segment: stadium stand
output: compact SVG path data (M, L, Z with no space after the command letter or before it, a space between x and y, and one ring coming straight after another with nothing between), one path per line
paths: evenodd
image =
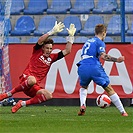
M125 13L132 14L133 14L133 0L125 0ZM115 11L118 13L120 13L120 8L119 8Z
M66 39L63 37L57 36L59 37L54 37L52 38L55 44L56 43L66 43Z
M27 42L30 43L36 43L37 42L39 38L37 37L30 37Z
M44 11L46 11L48 7L48 5L47 0L29 0L28 6L25 10L24 8L24 14L29 15L29 14L32 15L40 15L44 13Z
M70 14L89 14L92 9L93 9L95 5L94 4L94 0L76 0L74 4L74 7L70 9Z
M63 0L65 1L61 0L52 0L51 5L49 9L47 9L47 14L64 14L68 12L66 11L69 11L71 7L72 7L71 2L70 0Z
M63 21L65 26L64 30L61 32L57 34L60 35L64 35L64 36L68 35L68 33L66 29L67 27L68 29L71 23L75 24L76 30L76 31L75 35L79 33L82 28L82 25L80 20L78 16L68 15L70 16L66 16Z
M75 38L74 44L75 43L84 43L90 38L87 37L82 36Z
M9 39L8 37L6 41L10 43L21 43L20 38L16 37L9 37Z
M133 14L133 0L125 0L125 13L129 13Z
M55 16L51 15L46 16L42 17L40 21L39 22L38 28L34 31L34 35L37 36L39 36L47 32L52 29L55 23L55 21L57 21Z
M100 13L104 13L105 15L105 13L109 14L113 13L114 10L115 12L118 7L117 0L98 0L98 2L96 6L97 7L93 9L93 13L100 14Z
M46 32L47 30L46 25L42 23L43 24L38 24L40 23L40 19L45 16L51 16L55 17L58 22L61 21L63 22L66 17L69 16L74 16L76 15L79 19L81 23L81 27L80 32L76 32L76 38L79 36L85 36L90 37L94 35L94 28L91 28L94 22L93 21L89 24L87 29L85 31L84 29L85 25L90 17L95 15L98 16L102 17L104 21L104 24L108 27L109 27L112 16L120 15L120 0L50 0L11 0L13 1L12 8L14 7L14 9L15 13L11 12L11 24L12 30L15 28L17 19L22 16L28 15L34 19L36 27L36 31L34 32L29 35L25 34L21 36L21 41L27 42L27 38L29 39L30 37L39 36ZM133 11L132 13L133 8L132 7L133 0L125 0L125 9L126 13L125 16L128 21L128 23L126 22L129 27L127 30L125 27L126 32L125 33L126 36L131 36L133 35L132 24L132 17ZM107 36L111 36L114 40L120 42L121 40L120 33L120 26L115 26L119 28L119 30L116 30L116 33L114 28L113 27L111 31L109 28ZM42 1L43 2L46 1L47 4L45 4L46 8L40 14L38 8L41 8L41 6L38 7ZM96 13L93 11L98 10L98 6L101 11L102 11L111 7L111 8L114 10L110 12L106 12ZM67 35L66 30L60 34L60 35L64 37ZM10 33L10 36L20 36L19 34L17 35L18 34L13 35L13 31L11 35ZM21 7L21 9L17 13L16 10ZM115 8L112 8L113 7L112 3L115 3ZM66 6L69 8L64 8L64 6ZM99 7L101 3L102 7ZM132 10L127 12L126 10ZM87 4L87 3L91 3L92 4ZM39 25L43 25L44 26L39 26ZM37 1L38 3L35 2ZM111 4L108 3L110 2ZM66 5L68 4L69 6ZM31 13L30 11L31 8Z
M0 12L2 9L1 0L0 3Z
M11 35L14 36L19 36L24 35L22 36L30 35L35 29L36 28L35 25L34 21L32 17L28 16L24 15L26 16L22 16L18 18L14 27L14 29L15 30L11 31Z
M56 43L66 43L66 39L64 37L56 36L57 37L52 37L52 38L55 44ZM29 38L27 42L30 43L36 43L38 41L39 37L32 37L30 38Z
M12 20L8 19L8 23L9 35L12 29L11 21ZM2 18L4 17L0 16L0 22L4 19Z
M113 38L108 36L106 36L104 40L104 42L114 42Z
M131 28L127 30L127 35L132 36L133 34L133 22L132 20Z
M129 42L133 43L133 37L131 36L126 36L125 38L125 42Z
M25 7L24 0L12 0L11 11L11 15L17 15L21 14L21 11L22 13Z
M91 15L87 20L84 25L84 27L81 31L80 29L80 35L88 35L86 36L90 35L94 35L94 29L97 23L98 24L104 24L104 20L102 16L96 15Z
M121 31L121 19L120 15L113 15L110 20L107 27L107 35L111 35L109 36L114 35L120 35ZM128 23L126 17L125 18L125 32L127 32L128 28Z

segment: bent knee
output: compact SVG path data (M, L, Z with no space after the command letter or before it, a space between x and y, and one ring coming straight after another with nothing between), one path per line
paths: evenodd
M47 100L52 99L52 93L50 93L50 92L46 90L44 93L45 96Z
M40 90L36 93L39 94L44 94L44 95L47 100L52 99L53 95L52 97L52 93L47 90L43 89Z
M32 85L36 84L36 78L33 76L29 76L27 80L28 80L28 84L32 86Z
M49 93L46 97L47 101L48 100L53 98L52 93Z

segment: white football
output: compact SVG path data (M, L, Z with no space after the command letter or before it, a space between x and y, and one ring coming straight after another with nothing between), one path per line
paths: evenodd
M101 94L103 95L99 95L96 100L97 107L98 106L101 108L105 108L110 106L111 104L111 99L105 94Z

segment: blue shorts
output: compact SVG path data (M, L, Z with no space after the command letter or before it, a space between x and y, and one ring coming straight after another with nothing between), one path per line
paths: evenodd
M109 79L109 78L105 72L102 66L103 65L98 65L83 63L84 64L80 64L78 67L78 73L80 82L80 86L88 86L92 79L97 85L104 87L102 88L106 88L110 82Z

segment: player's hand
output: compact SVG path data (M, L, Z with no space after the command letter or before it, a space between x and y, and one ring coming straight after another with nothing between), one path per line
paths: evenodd
M117 62L120 63L124 61L126 59L124 58L126 57L122 56L118 58L117 57Z
M65 27L64 23L61 22L57 23L57 21L56 21L54 26L52 30L47 33L50 35L52 35L57 33L63 31L64 26Z
M59 21L58 25L56 20L55 25L53 28L54 33L57 33L63 31L64 26L65 27L64 23L60 22Z
M69 30L67 27L67 30L69 35L66 39L68 43L69 41L72 45L74 41L74 35L76 31L75 25L74 24L70 24Z
M74 36L74 35L76 31L75 25L74 24L70 24L69 30L67 27L67 29L69 36Z

